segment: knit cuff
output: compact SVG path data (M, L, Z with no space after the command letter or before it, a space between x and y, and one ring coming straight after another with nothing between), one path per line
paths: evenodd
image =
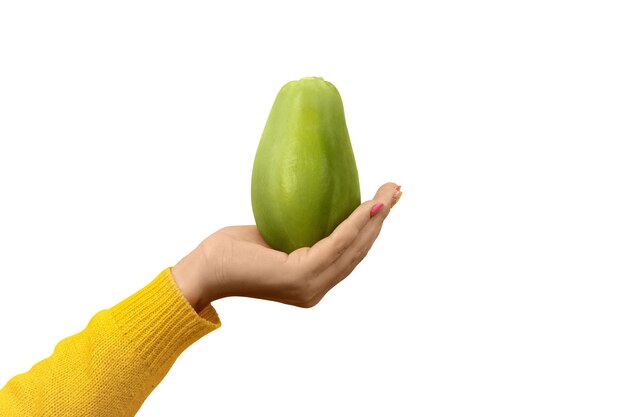
M158 370L164 366L169 367L186 348L205 335L221 326L221 322L215 310L210 304L199 313L193 309L176 284L168 267L161 272L153 281L109 310L124 335L134 346L138 354L152 370Z

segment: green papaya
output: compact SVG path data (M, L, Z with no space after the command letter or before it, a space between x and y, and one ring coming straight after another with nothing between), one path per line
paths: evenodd
M267 243L275 249L288 253L302 247L309 247L330 234L361 202L358 172L346 124L342 99L336 87L320 77L308 77L285 84L279 92L272 107L258 146L253 167L251 189L252 207L258 229Z

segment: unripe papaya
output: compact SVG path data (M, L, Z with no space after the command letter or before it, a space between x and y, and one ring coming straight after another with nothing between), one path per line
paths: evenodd
M267 243L275 249L288 253L302 247L309 247L330 234L360 203L360 188L357 168L346 124L342 100L336 86L319 77L307 77L284 85L279 92L272 107L258 146L253 167L251 190L253 212L258 229Z

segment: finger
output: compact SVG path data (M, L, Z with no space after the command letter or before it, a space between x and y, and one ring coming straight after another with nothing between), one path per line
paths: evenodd
M313 271L320 273L332 265L335 261L341 257L357 238L363 229L374 219L374 222L382 222L389 212L392 197L396 192L396 183L387 183L379 188L373 200L366 201L356 208L350 216L343 222L327 237L318 242L306 252L306 262ZM385 205L372 218L371 211L379 202Z
M354 240L352 244L347 247L340 257L318 276L322 292L326 292L346 278L367 255L380 233L383 223L390 211L392 203L397 196L398 190L394 187L389 188L384 188L379 198L384 204L383 208L374 216L369 221Z
M342 258L333 264L318 277L321 283L322 292L325 293L329 291L335 286L349 276L353 271L367 255L372 247L382 228L382 223L373 230L363 234L363 238L369 242L364 245L358 245L358 250L351 251L350 253L346 252L342 257Z

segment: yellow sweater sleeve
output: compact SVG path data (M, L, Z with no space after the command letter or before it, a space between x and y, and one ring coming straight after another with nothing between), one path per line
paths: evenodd
M199 313L194 310L177 287L172 277L170 268L166 268L154 280L131 296L109 309L98 312L81 332L60 341L51 356L37 363L27 372L13 377L0 391L0 417L56 417L101 416L114 417L135 415L146 398L160 382L178 357L188 346L221 325L218 315L211 305Z

